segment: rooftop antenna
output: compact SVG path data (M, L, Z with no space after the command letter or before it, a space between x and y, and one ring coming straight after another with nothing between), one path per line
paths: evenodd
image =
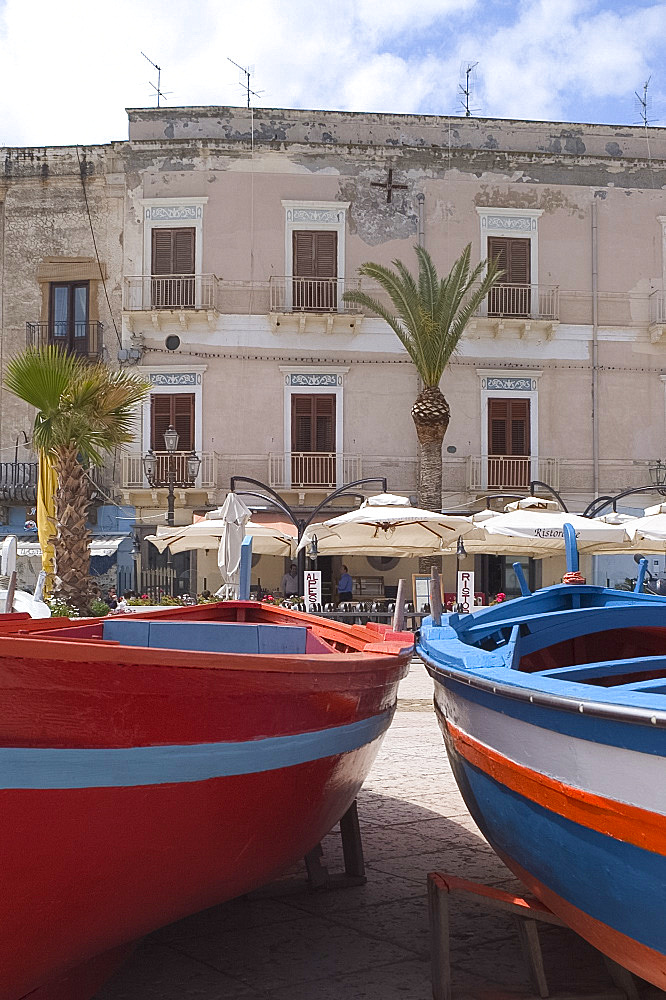
M476 74L475 70L478 65L478 61L473 63L469 62L461 64L460 76L465 78L458 84L458 89L459 101L465 112L465 117L471 117L473 113L478 113L479 108L472 108L470 105L476 84Z
M652 98L648 94L648 89L651 78L651 75L645 82L642 89L642 95L635 91L635 103L637 112L641 119L642 124L646 129L650 124L650 113L652 109Z
M160 98L166 99L166 93L161 91L161 67L154 63L146 54L141 51L141 54L158 72L157 86L149 81L150 84L156 92L157 100L157 107L160 108Z
M238 68L245 77L244 83L241 79L240 84L247 93L247 107L250 108L250 94L256 97L260 97L263 92L256 92L250 88L250 78L254 71L254 66L245 67L241 66L233 60L227 57L228 61Z

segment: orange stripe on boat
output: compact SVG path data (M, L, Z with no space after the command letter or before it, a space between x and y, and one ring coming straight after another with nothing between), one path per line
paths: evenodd
M572 929L604 954L608 955L615 961L640 977L664 990L666 986L666 971L664 961L664 955L645 945L598 921L552 891L511 858L495 848L497 854L507 866L552 912L556 914Z
M657 854L666 855L666 823L663 816L621 802L617 802L571 786L512 761L463 732L447 720L446 724L457 752L469 762L503 785L541 806L580 825Z

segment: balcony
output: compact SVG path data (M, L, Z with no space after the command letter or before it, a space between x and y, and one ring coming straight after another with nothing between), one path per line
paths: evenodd
M169 460L173 461L175 480L174 487L183 489L197 487L204 489L214 487L217 482L217 454L211 451L201 454L202 463L196 483L189 478L187 468L187 460L191 455L191 451L178 451L172 454L165 451L155 451L156 467L155 478L158 486L151 487L145 477L143 465L143 452L125 452L122 458L122 485L124 489L148 489L167 488L169 478Z
M330 490L361 477L361 456L326 452L292 452L283 454L273 453L269 454L269 471L268 486L279 489L307 489Z
M271 322L275 331L285 326L291 329L296 327L302 332L313 330L330 333L355 331L362 317L361 307L343 302L343 292L358 289L360 285L359 279L297 277L289 276L272 276L269 281L269 294Z
M62 349L87 358L92 361L100 360L103 355L103 323L96 322L76 322L68 329L58 329L65 324L56 324L45 322L26 323L26 341L27 347L42 347L51 344L62 347Z
M486 301L468 325L469 333L491 334L496 337L506 334L513 334L523 339L532 333L551 338L560 320L559 286L508 284L499 284L492 289Z
M544 458L533 456L513 456L493 455L491 456L469 456L467 463L467 489L472 492L509 490L514 491L526 490L531 480L539 480L547 483L555 489L559 489L559 474L560 460L555 458Z
M139 313L149 313L153 324L159 330L163 323L173 322L174 318L182 326L187 328L202 319L213 323L219 313L219 279L213 274L155 276L149 275L129 276L124 279L123 300L123 310L128 316L130 330L132 326L132 315Z
M32 505L36 503L36 496L38 472L38 462L1 462L0 467L0 501L6 503L15 503Z
M656 291L651 293L649 300L649 335L652 343L656 343L662 341L666 332L666 303L664 295L661 291Z

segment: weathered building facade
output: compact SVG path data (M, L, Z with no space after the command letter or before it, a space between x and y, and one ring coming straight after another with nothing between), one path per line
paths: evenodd
M130 110L129 140L91 149L7 150L0 195L1 361L29 340L50 339L144 372L153 389L137 421L137 441L108 472L115 500L134 509L143 535L164 518L166 462L163 434L170 424L178 430L176 523L191 521L192 511L221 503L232 475L249 475L268 484L304 512L337 486L362 476L387 476L390 491L415 494L418 444L408 411L419 389L415 369L385 323L342 302L343 291L358 286L357 269L364 261L415 263L413 244L424 244L443 273L470 242L474 261L497 257L505 275L473 321L441 383L453 414L444 445L443 506L460 506L489 491L523 491L531 479L546 481L579 510L595 495L645 485L664 449L666 418L666 129L326 112L207 108ZM29 415L3 392L0 410L0 445L6 452L29 425ZM216 581L213 556L199 555L197 587ZM150 447L157 457L157 486L147 484L141 459ZM267 558L261 582L274 583L283 569ZM202 461L196 480L188 476L187 459L193 450ZM351 571L362 578L379 574L362 560Z

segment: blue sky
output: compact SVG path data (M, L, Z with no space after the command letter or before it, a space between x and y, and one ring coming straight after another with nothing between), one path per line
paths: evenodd
M333 5L315 0L200 0L187 6L173 0L117 0L104 6L85 0L0 0L0 145L28 146L102 143L127 137L125 108L155 105L150 83L158 77L140 51L160 65L167 106L245 103L237 71L226 59L255 67L251 86L260 93L256 106L461 115L458 91L463 67L477 62L472 104L478 116L630 124L640 123L634 95L650 76L651 123L666 126L666 3L642 0L630 3L601 0L337 0Z

